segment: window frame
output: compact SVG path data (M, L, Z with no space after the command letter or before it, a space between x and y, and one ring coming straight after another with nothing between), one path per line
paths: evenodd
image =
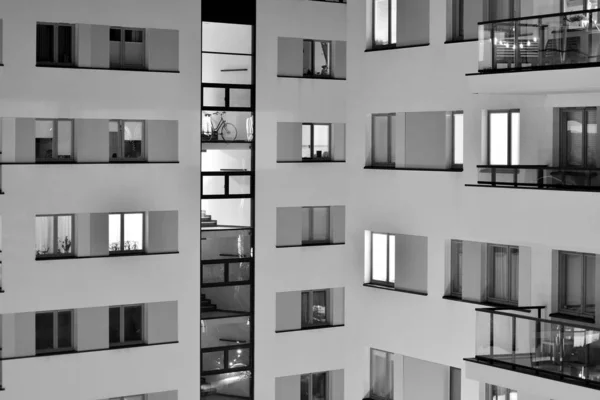
M370 260L371 260L370 282L379 285L384 286L395 287L395 278L393 283L390 280L390 271L393 267L395 272L395 265L391 266L390 263L390 238L397 235L393 234L377 232L371 232ZM386 272L386 281L377 280L373 278L374 272L374 262L373 258L374 252L374 243L373 234L386 235L386 265L387 263ZM394 255L395 253L395 247L394 249Z
M311 157L302 157L302 161L309 160L324 160L331 161L332 139L332 123L302 123L302 126L310 126L310 142L309 144L311 153ZM327 157L316 157L314 147L314 126L328 126L328 147L327 151L328 155Z
M326 289L319 289L315 290L307 290L301 292L301 329L307 329L323 327L332 325L331 324L330 304L327 300L329 296L329 291ZM324 294L325 322L315 322L313 314L314 308L314 294L318 292ZM303 318L306 313L308 316L308 322ZM307 299L306 304L307 309L305 309L305 300L304 302L305 295Z
M302 245L328 244L332 244L331 225L331 206L307 206L305 207L300 207L303 209L308 209L308 240L302 240ZM327 216L326 220L327 226L327 234L328 238L325 240L318 240L314 239L314 208L322 208L327 210Z
M452 155L451 167L454 169L462 169L464 165L464 111L453 111L451 114L451 121L452 143L452 150L451 157ZM456 139L455 118L456 115L463 115L463 138L462 142L463 152L463 163L459 164L455 162L456 146Z
M117 42L110 39L110 30L119 30L120 34L119 45L119 67L111 66L110 65L110 69L123 70L147 70L147 56L146 41L147 37L145 28L137 28L117 26L109 26L109 48L111 42ZM144 60L142 66L130 65L124 63L125 57L125 43L142 43L143 54L142 56ZM141 42L129 42L125 40L125 31L137 31L141 32L142 38Z
M465 19L464 18L464 0L451 0L451 31L450 29L451 36L450 41L454 41L459 42L465 41L464 26Z
M559 313L584 318L595 319L595 311L592 313L586 312L587 300L586 302L587 294L586 280L588 267L595 269L595 260L597 255L590 253L584 253L568 251L558 251L559 263L559 279L558 286L559 286L558 301ZM567 269L568 267L566 261L568 255L574 255L582 257L582 280L580 288L581 288L581 306L580 311L576 311L566 308L567 291L566 280ZM590 256L594 257L594 261L592 265L588 265L587 259ZM594 304L594 311L595 309L595 302Z
M509 400L511 396L510 396L512 392L516 394L519 393L515 390L495 385L490 384L486 384L486 400L496 400L498 399L498 395L503 395L506 400ZM507 392L504 393L498 393L499 390L503 390Z
M302 382L303 377L308 377L308 388L309 386L308 394L308 398L302 398L302 391L300 394L300 400L316 400L314 396L314 392L313 390L314 386L313 384L315 375L321 375L321 374L325 376L324 380L325 384L325 400L329 400L330 396L329 395L329 391L330 387L329 382L330 376L329 371L321 371L323 372L318 372L303 374L301 374L300 381Z
M43 163L47 162L56 163L76 163L75 154L75 138L74 123L74 119L68 119L60 118L56 119L46 118L36 118L35 122L53 122L53 137L52 150L53 158L38 158L37 151L35 157L35 163ZM59 122L70 122L71 126L71 158L67 159L62 159L58 158L58 126ZM37 136L35 139L37 140Z
M559 109L559 124L560 128L559 133L559 164L561 168L578 169L598 168L599 166L590 166L588 158L588 111L596 111L596 124L598 127L598 116L597 107L566 107ZM583 166L572 166L568 164L568 158L569 150L568 145L566 112L581 111L583 116L582 123L582 162ZM600 134L598 131L596 135Z
M112 212L107 214L110 219L110 215L120 215L120 250L110 250L109 251L109 255L132 254L138 254L145 253L147 245L146 240L146 213L139 211L132 212ZM125 214L142 214L142 234L143 242L142 249L130 250L125 250L124 248L125 238L124 240L125 232ZM109 223L109 233L110 231L110 221ZM110 239L109 241L109 249L110 249Z
M394 386L394 361L393 359L394 353L389 352L382 350L374 348L370 348L370 371L369 393L372 398L379 400L393 400ZM391 398L382 398L384 397L374 395L373 392L374 375L373 362L374 357L373 355L374 351L380 352L386 355L385 362L386 360L386 366L385 381L390 383L390 392L392 396ZM387 366L391 366L391 372L390 370Z
M303 77L319 78L324 79L329 79L333 77L333 70L332 72L333 65L332 61L333 49L333 40L309 39L303 39L303 50L304 52L304 43L310 43L310 51L312 74L307 74L303 72ZM316 60L316 42L323 43L327 43L328 47L328 58L327 65L328 71L327 75L317 74L316 71L315 58ZM303 53L303 64L304 62L304 57L307 56Z
M132 163L141 162L147 162L147 125L145 120L137 120L129 119L125 120L117 119L111 119L109 122L109 138L111 132L110 127L110 123L114 122L118 123L118 140L120 144L121 154L117 154L117 157L112 157L112 153L110 155L109 162L123 163L128 162ZM125 152L125 124L129 122L140 123L142 124L142 137L141 156L138 158L127 158L124 156ZM109 148L110 146L110 138L109 140ZM110 153L110 147L108 152Z
M464 252L463 247L464 243L462 240L458 240L452 239L450 243L451 250L450 265L450 295L453 297L462 298L462 280L463 258ZM458 256L459 252L461 256L460 259L461 261L459 266L458 260ZM456 286L460 287L460 291L455 289Z
M513 158L512 149L513 136L512 123L512 113L519 113L519 119L520 117L520 109L505 109L503 110L488 110L487 115L487 133L486 131L487 139L487 158L488 164L495 167L508 166L516 166L520 163L514 164L512 158ZM491 145L492 141L491 130L491 118L492 114L507 114L507 164L492 164L491 157ZM519 161L520 159L520 146L519 148Z
M36 24L36 66L53 66L64 67L75 66L76 62L75 58L76 50L76 25L67 23L38 22ZM53 62L43 61L38 61L37 57L38 47L37 29L39 25L52 26L53 30L52 51ZM58 29L62 26L71 28L71 62L58 62Z
M75 239L76 235L75 228L75 214L40 214L36 215L36 219L39 217L53 217L53 237L52 239L55 252L50 254L38 254L38 250L36 250L36 259L61 258L67 258L76 257L75 252ZM71 245L72 251L69 253L58 253L58 217L71 217Z
M36 343L35 354L37 356L41 356L50 354L65 353L71 352L75 351L74 338L75 340L75 313L73 309L60 309L62 310L41 311L35 313L35 316L42 314L52 314L53 318L53 348L41 350L37 349L37 345ZM66 312L70 313L71 320L70 333L70 345L67 347L58 347L58 313ZM37 322L35 326L36 338L37 342Z
M519 255L519 246L495 244L487 244L487 259L486 274L487 276L486 299L489 303L501 305L514 306L518 306L519 272L518 267L516 272L517 274L516 280L517 286L512 288L513 274L511 251L516 249ZM505 299L491 296L491 290L494 286L494 276L493 271L495 268L493 253L494 248L506 249L508 261L508 272L509 292L508 299ZM517 301L511 300L512 296L516 292Z
M119 309L119 319L120 341L117 343L111 343L109 335L109 347L112 348L141 345L145 344L146 336L146 317L145 315L146 311L145 306L142 302L141 304L133 304L114 306L109 306L109 315L111 309ZM125 308L135 308L139 307L141 311L141 339L133 341L125 341ZM109 320L109 331L110 329L110 318Z
M392 39L392 3L396 1L396 11L397 9L397 0L386 0L388 5L388 17L387 26L388 38L386 44L377 44L375 35L376 29L376 0L371 0L371 14L372 18L371 25L371 30L372 38L371 49L378 49L393 48L397 47L397 37Z
M393 138L392 125L393 118L396 118L396 113L375 113L371 115L371 166L390 166L395 165L393 161L393 157L392 138ZM387 140L388 144L387 155L387 162L375 162L375 154L376 150L374 136L375 138L375 122L377 117L387 117Z

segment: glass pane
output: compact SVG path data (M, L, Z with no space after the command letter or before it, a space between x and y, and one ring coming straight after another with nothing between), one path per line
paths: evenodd
M121 39L121 29L119 28L111 28L110 31L110 41L120 41Z
M57 216L57 242L58 246L57 253L66 254L73 254L73 248L72 246L73 242L72 229L73 225L72 216L68 215L69 216Z
M202 371L210 371L221 370L225 368L224 363L224 351L218 351L214 352L202 353Z
M313 207L312 212L313 217L312 222L312 240L317 241L330 241L329 222L329 209L326 207Z
M327 324L326 311L326 291L315 291L313 293L312 316L312 320L313 324Z
M320 159L318 158L329 159L330 157L330 125L314 125L314 148L315 158Z
M371 351L371 394L374 396L385 399L391 398L392 394L392 389L389 377L393 372L387 368L389 367L388 360L388 353L373 349Z
M248 317L232 317L234 318L201 320L201 344L202 348L209 348L237 344L245 344L250 342L250 325Z
M58 348L68 348L72 347L72 311L62 311L58 313Z
M591 255L585 255L585 262L586 265L585 270L585 304L584 313L589 315L594 316L595 312L595 271L596 267L595 262L595 256Z
M324 373L318 373L312 374L312 396L313 394L312 400L327 400L327 373L323 372Z
M511 22L507 22L503 23L494 24L494 38L495 64L497 69L515 68L515 52L516 48L515 41L515 23Z
M311 158L312 156L311 141L311 125L307 124L303 124L302 127L302 158Z
M131 306L129 307L124 307L124 338L125 342L138 341L142 340L142 306Z
M451 244L451 292L457 294L462 294L462 242L458 241L452 241Z
M510 251L510 289L510 300L515 303L518 303L518 291L519 253L518 248L512 248L511 246Z
M143 157L143 122L137 121L126 121L124 124L124 152L123 157L131 159L137 159Z
M143 32L139 30L134 30L126 29L125 32L125 40L126 42L139 43L143 42Z
M490 161L489 159L491 165L508 165L508 114L504 112L499 113L497 112L491 112L489 120L490 124L489 128L490 136L489 135Z
M58 121L58 133L57 137L58 141L57 146L57 155L59 159L71 159L72 157L73 141L72 143L73 133L73 128L72 121Z
M586 127L587 137L587 168L597 168L600 164L598 148L599 143L598 141L597 126L596 113L596 109L591 110L586 110L587 123Z
M229 282L241 281L245 281L250 280L250 263L230 263L229 266Z
M463 155L464 151L463 146L464 117L464 114L453 114L453 130L454 136L453 138L454 142L453 147L454 145L453 163L456 165L463 165Z
M225 266L221 264L215 265L207 264L202 266L202 283L205 284L225 282L224 281Z
M54 62L54 28L52 25L38 24L37 27L37 49L36 62Z
M144 217L143 213L135 213L131 214L124 214L124 239L123 250L128 251L139 251L143 250L143 221Z
M331 71L329 66L330 64L330 43L322 41L314 41L314 63L315 75L320 76L329 76Z
M232 398L231 394L235 392L234 398L238 398L249 399L251 395L250 384L252 377L251 373L248 371L243 371L239 372L227 373L224 374L203 376L201 384L201 400L224 399Z
M301 301L302 301L301 305L302 319L302 326L307 326L311 324L312 320L311 321L310 299L310 293L308 292L303 292Z
M229 350L228 355L229 364L229 368L244 368L250 366L250 354L249 349L237 349L235 350Z
M36 144L36 159L52 159L53 155L54 122L49 120L36 120L35 132Z
M305 40L303 43L303 76L310 76L315 74L315 71L313 69L313 42L309 40Z
M511 112L511 165L519 165L520 155L520 112Z
M388 235L389 243L389 282L394 284L395 280L395 248L396 250L395 243L395 235Z
M311 220L310 222L311 216L311 208L309 207L306 207L302 208L302 241L304 242L308 242L312 239L310 230Z
M53 339L54 331L53 326L54 322L53 313L49 312L50 313L40 313L36 314L35 324L36 336L36 350L48 350L53 349L54 345Z
M374 0L374 41L375 45L385 45L389 44L389 0Z
M121 218L122 214L109 214L109 251L122 251L121 240Z
M583 111L579 110L568 110L563 113L565 121L564 126L566 135L567 145L566 154L567 152L567 165L572 166L584 166L583 153Z
M58 26L58 63L72 63L73 41L72 26Z
M491 284L489 290L489 294L491 298L502 300L509 300L510 288L509 273L508 250L506 247L500 247L492 246L491 263Z
M583 272L583 256L580 254L563 254L563 259L565 264L563 268L563 275L564 281L563 286L565 291L563 308L569 311L577 312L581 312Z
M121 338L120 334L121 330L121 320L120 318L121 314L120 307L110 307L109 310L109 344L116 344L121 343Z
M54 245L54 218L51 216L37 216L36 219L36 256L42 256L56 253L55 252Z
M391 7L390 24L391 33L390 36L390 44L396 44L397 40L397 0L388 0L391 2L390 7Z
M372 280L387 282L387 235L385 234L373 233L372 237Z
M301 386L301 395L300 400L311 400L310 386L311 380L311 375L309 374L305 374L301 375L301 382L300 380Z
M386 114L385 116L373 116L373 138L372 142L373 150L373 164L384 163L388 163L392 160L389 159L389 146L392 146L389 142L389 128L388 122L389 118Z

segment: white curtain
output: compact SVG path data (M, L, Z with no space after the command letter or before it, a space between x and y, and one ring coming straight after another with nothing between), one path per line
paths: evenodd
M72 216L58 216L57 221L57 235L58 253L62 253L69 254L73 253L72 239Z
M40 255L51 254L55 252L53 241L53 233L54 231L53 227L54 223L53 217L36 217L36 254Z

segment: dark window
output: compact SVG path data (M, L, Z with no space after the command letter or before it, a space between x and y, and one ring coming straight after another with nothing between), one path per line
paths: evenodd
M452 240L451 243L451 296L462 297L462 274L463 252L463 245L462 241L456 240Z
M37 24L37 44L36 59L37 63L42 64L71 65L74 61L73 56L74 52L73 37L74 31L72 25L60 24Z
M452 31L450 39L456 41L461 41L465 39L464 26L464 0L451 0L452 4L452 15L451 24Z
M559 252L559 304L560 312L582 317L595 318L595 262L596 256L592 254L588 254L568 252Z
M139 30L135 30L127 29L125 31L125 41L128 42L132 42L139 43L143 42L143 31Z
M36 313L35 321L36 343L36 354L42 354L56 352L60 352L72 350L73 345L72 336L73 325L72 320L72 311L53 311L49 312Z
M324 290L319 290L317 291L312 291L302 292L302 328L327 325L328 324L327 317L327 305L326 298L328 293Z
M110 27L110 48L109 50L110 68L117 69L125 68L126 69L145 69L145 58L144 33L144 29L137 29L114 27Z
M461 369L453 368L455 367L450 367L450 389L449 400L461 400ZM504 400L509 400L508 398Z
M139 344L143 342L143 310L141 305L135 305L131 306L125 306L111 307L109 310L109 329L110 345L115 346L131 344Z
M561 109L561 163L563 167L597 168L600 164L600 152L597 151L600 144L598 140L597 127L596 108L580 108L576 109Z
M109 143L110 161L145 161L145 125L143 121L111 120L109 123Z
M37 24L37 63L50 63L54 62L54 26L46 24Z
M301 396L300 400L328 400L327 390L328 372L320 372L318 373L305 374L301 375Z
M307 123L302 125L302 159L327 160L331 158L331 124L317 124Z
M116 41L120 42L121 38L121 29L115 28L111 28L110 31L110 41Z
M488 301L499 304L514 305L518 305L518 276L519 254L518 247L497 245L488 245L488 293L487 297Z

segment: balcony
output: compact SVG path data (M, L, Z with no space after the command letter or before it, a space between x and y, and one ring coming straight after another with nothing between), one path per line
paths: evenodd
M600 389L600 331L581 324L563 323L542 318L545 306L536 307L506 308L493 308L477 309L476 327L476 358L466 359L471 363L475 363L543 378L584 387L588 389ZM507 381L498 383L514 385L518 379L509 382L506 374L498 374L498 377L505 377ZM528 382L521 380L522 384L530 385L533 381Z

